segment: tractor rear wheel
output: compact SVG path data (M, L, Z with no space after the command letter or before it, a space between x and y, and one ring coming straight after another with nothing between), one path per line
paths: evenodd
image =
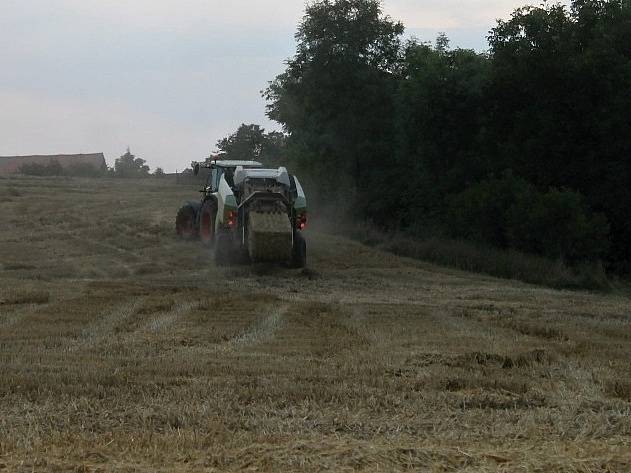
M176 234L180 239L187 240L193 240L198 236L195 227L195 217L196 219L195 210L189 205L185 205L178 210L175 223L176 229Z
M200 210L199 225L199 232L201 243L208 247L212 247L215 243L215 228L216 210L217 208L214 202L205 202Z
M294 244L292 254L291 267L296 268L305 268L307 255L306 242L304 238L300 233L296 232L294 235Z

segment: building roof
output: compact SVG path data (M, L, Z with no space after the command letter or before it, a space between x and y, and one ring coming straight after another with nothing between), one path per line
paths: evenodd
M39 164L46 165L53 161L57 161L65 169L77 164L86 164L91 166L97 170L105 170L107 166L103 153L92 153L90 154L69 154L47 155L13 156L0 156L0 175L5 174L10 174L19 173L21 166L28 164Z

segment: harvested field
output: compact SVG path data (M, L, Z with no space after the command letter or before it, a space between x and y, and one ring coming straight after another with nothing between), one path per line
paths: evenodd
M116 471L127 472L270 471L460 471L631 472L631 303L625 295L559 291L452 270L380 252L340 237L308 231L309 269L304 271L265 266L217 268L201 245L174 240L173 219L181 200L195 197L195 189L149 180L141 181L16 178L0 179L0 471Z

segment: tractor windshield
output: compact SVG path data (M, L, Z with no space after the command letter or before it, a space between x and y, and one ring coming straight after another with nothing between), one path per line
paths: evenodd
M207 187L209 187L215 191L218 189L220 179L224 172L224 169L219 167L213 167L207 179Z
M235 168L229 167L221 167L213 167L208 177L206 185L215 191L218 190L220 181L222 176L224 176L229 186L232 188L234 187L234 176Z

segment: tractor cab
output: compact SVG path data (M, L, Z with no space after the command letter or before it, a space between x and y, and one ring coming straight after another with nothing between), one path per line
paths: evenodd
M231 188L234 188L234 177L235 169L238 167L249 169L263 168L262 164L256 161L228 160L217 160L212 162L209 164L196 164L195 169L195 175L198 175L200 167L206 168L210 170L205 185L205 187L202 192L212 193L218 190L222 176L225 176L226 181Z

